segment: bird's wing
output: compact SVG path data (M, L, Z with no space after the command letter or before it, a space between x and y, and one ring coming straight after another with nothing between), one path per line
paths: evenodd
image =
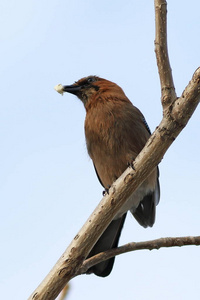
M145 118L143 116L143 122L146 128L150 135L151 135L151 131Z

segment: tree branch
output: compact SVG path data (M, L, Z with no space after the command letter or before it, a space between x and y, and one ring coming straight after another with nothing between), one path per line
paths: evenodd
M158 164L162 159L166 151L187 123L200 100L200 67L196 70L190 82L180 98L176 99L176 96L167 52L166 31L166 1L155 0L156 16L156 52L162 91L162 99L164 114L162 121L150 138L144 148L134 162L135 171L129 168L113 184L110 189L108 194L102 199L98 206L68 247L56 264L37 289L33 293L28 300L47 300L55 299L67 282L77 274L85 259L93 246L112 220L120 208L126 201L126 200L140 185Z
M85 273L90 267L108 259L115 256L129 252L140 250L151 250L155 249L157 250L164 247L179 247L193 245L199 246L200 244L200 236L190 236L186 237L171 237L161 238L153 240L141 242L134 242L126 244L117 248L111 249L104 252L98 254L84 261L82 266L78 271L78 275Z
M173 81L172 72L170 65L168 53L167 42L167 2L164 0L154 0L155 10L155 21L156 27L155 25L156 30L155 37L155 50L159 75L160 79L161 87L162 98L161 98L164 111L168 106L170 104L177 98Z

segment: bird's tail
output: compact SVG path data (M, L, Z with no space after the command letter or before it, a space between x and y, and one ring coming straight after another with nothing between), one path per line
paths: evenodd
M113 220L107 228L94 246L90 253L89 252L88 258L93 256L101 252L117 247L119 240L122 228L125 220L126 215L125 213L122 217L116 220ZM89 273L93 273L96 275L101 277L105 277L109 275L113 267L115 257L109 259L91 267L86 273L91 274Z
M155 221L155 217L156 207L154 199L152 194L145 196L138 206L133 215L139 224L145 228L150 227L152 227Z
M153 193L151 193L145 196L138 206L136 210L133 212L132 213L135 218L138 222L139 224L145 228L149 226L150 227L152 227L154 225L156 212L156 206L159 202L160 194L160 188L158 178L157 180L157 184Z

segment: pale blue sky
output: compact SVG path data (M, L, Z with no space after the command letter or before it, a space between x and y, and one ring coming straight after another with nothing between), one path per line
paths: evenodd
M120 85L131 100L144 113L152 132L159 123L162 117L159 82L154 51L154 12L153 1L111 1L51 0L35 1L9 0L1 3L0 8L1 106L0 115L0 137L1 141L0 160L0 190L1 210L0 214L1 256L1 270L0 281L1 299L26 300L55 263L100 200L102 193L102 188L97 179L91 162L87 154L84 137L84 123L85 113L82 103L72 95L67 94L62 97L52 89L57 83L70 84L82 77L93 74L109 79ZM99 299L176 300L197 299L200 293L199 276L199 259L200 247L189 247L135 252L117 257L113 271L109 277L103 279L92 275L79 276L72 281L69 299ZM139 226L131 215L128 215L121 238L120 244L132 241L140 241L169 236L200 235L199 169L200 165L199 152L200 145L199 124L199 107L189 123L168 151L160 165L161 200L157 210L157 219L154 228L146 230ZM188 2L169 0L168 5L168 17L169 51L177 94L180 95L200 62L200 4L199 0L192 0Z

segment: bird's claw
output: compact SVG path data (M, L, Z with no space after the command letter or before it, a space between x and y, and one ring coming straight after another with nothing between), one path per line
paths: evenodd
M135 172L134 161L130 161L132 162L128 162L128 166L134 170Z
M104 197L107 193L109 196L109 191L110 185L109 187L104 189L102 193Z

